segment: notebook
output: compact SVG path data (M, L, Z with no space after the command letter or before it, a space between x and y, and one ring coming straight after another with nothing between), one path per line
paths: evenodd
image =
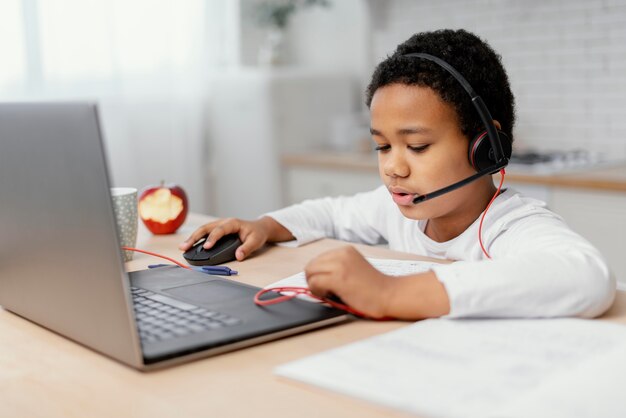
M458 319L431 319L420 321L397 330L376 336L279 366L275 371L279 375L423 417L460 418L515 418L530 417L537 418L618 417L625 416L623 380L626 373L626 326L601 321L565 318L552 319Z

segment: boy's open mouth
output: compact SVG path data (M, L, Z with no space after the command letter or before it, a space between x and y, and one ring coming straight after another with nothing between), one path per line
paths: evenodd
M392 198L396 204L404 206L409 206L413 204L412 202L415 196L415 194L404 192L397 192L391 191L392 197Z

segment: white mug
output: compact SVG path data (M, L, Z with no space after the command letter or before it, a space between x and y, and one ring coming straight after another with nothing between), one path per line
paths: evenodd
M115 187L111 189L111 193L119 238L121 246L134 248L136 246L138 222L137 201L137 188ZM126 262L131 260L133 256L133 251L124 251L124 261Z

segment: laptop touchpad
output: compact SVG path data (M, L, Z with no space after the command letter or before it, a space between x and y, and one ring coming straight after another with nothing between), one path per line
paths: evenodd
M242 298L250 298L254 293L246 287L216 280L208 282L165 289L162 290L163 292L197 304L209 304Z

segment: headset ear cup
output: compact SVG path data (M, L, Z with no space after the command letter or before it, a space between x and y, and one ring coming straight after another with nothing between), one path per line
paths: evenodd
M483 131L473 138L469 145L469 161L472 166L477 172L485 169L495 164L495 156L493 151L486 131ZM510 138L503 131L497 131L504 155L508 159L510 159L512 151L512 144Z

